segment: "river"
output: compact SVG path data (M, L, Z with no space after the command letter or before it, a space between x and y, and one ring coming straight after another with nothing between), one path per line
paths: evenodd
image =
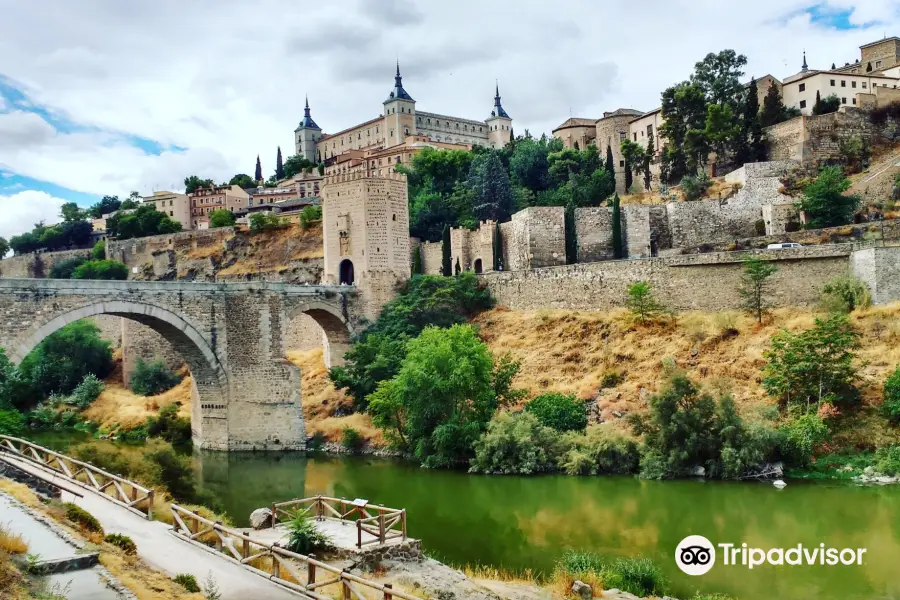
M900 598L900 486L866 487L837 482L791 483L781 491L770 484L685 481L654 482L628 477L488 477L448 471L422 469L411 463L378 458L195 452L200 486L216 494L237 525L246 525L251 510L279 501L318 494L349 498L364 498L387 506L407 509L410 535L421 539L431 556L452 564L477 563L514 570L551 571L555 560L568 548L591 550L611 557L644 555L655 559L664 569L679 597L687 598L696 591L726 593L742 600L801 599L805 598L850 600ZM682 538L692 534L702 535L715 542L763 548L806 546L867 549L862 566L803 566L723 567L720 560L708 574L696 578L681 574L674 562L674 550Z

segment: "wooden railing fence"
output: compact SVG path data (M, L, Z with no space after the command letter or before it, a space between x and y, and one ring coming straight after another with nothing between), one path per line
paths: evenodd
M380 593L384 600L395 598L406 600L420 600L420 598L392 588L392 584L382 584L367 580L308 556L293 552L274 544L269 544L256 540L241 532L224 526L177 505L171 505L175 534L197 544L201 538L211 541L215 550L227 558L272 581L316 600L333 600L333 596L321 593L326 586L339 586L342 600L374 600L370 592Z
M353 501L324 496L311 497L272 504L272 528L279 523L292 520L298 515L304 515L318 519L333 518L341 521L354 522L357 530L357 548L372 544L383 544L392 539L400 538L405 540L407 536L406 509L395 509L372 504L362 501Z
M89 464L15 437L0 435L0 450L12 456L40 466L53 472L61 478L87 488L101 493L111 501L151 520L154 501L154 491L131 481L105 471Z

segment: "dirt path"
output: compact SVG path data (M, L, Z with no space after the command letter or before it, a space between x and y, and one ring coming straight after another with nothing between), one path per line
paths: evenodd
M101 494L73 484L63 478L59 478L60 483L83 494L83 498L77 498L63 491L62 501L75 503L95 516L100 522L107 533L118 533L128 535L136 543L140 557L150 566L165 573L171 577L181 573L190 573L202 584L210 572L222 595L222 600L245 600L249 598L264 598L268 600L281 600L294 599L300 596L211 553L179 540L169 533L170 525L156 521L149 521L108 500ZM7 454L6 458L23 470L51 479L55 477L54 473L31 463L17 459Z

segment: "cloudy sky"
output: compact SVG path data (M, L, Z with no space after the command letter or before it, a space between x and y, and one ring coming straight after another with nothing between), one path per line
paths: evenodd
M86 206L105 194L127 195L130 190L183 189L178 183L191 173L224 181L239 172L252 173L258 153L266 176L273 170L277 145L288 156L293 153L292 133L302 115L304 95L308 93L314 118L327 134L377 116L392 85L395 60L399 59L405 86L422 110L484 120L491 110L495 78L517 132L547 133L570 116L593 117L622 106L648 110L657 107L662 89L689 76L694 63L709 52L731 47L750 58L746 76L771 73L781 78L799 70L804 48L814 69L856 60L860 44L900 33L900 0L558 0L452 0L127 0L0 0L0 237L15 234L41 218L53 221L61 202L72 200Z

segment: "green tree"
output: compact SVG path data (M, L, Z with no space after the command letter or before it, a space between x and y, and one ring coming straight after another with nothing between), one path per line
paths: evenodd
M742 307L757 318L758 323L762 323L762 318L769 306L767 296L771 293L770 278L779 270L773 263L756 258L752 258L744 262L744 269L741 279L741 283L738 291L742 299Z
M528 135L517 143L510 159L510 177L515 184L537 193L546 189L551 185L548 158L549 154L561 150L561 140L549 139L544 136L537 140Z
M315 206L311 205L306 207L301 211L299 219L300 225L303 231L308 230L313 224L321 221L322 217L322 209L321 205Z
M833 403L848 403L858 400L858 392L854 385L859 378L856 356L860 334L853 327L845 314L833 314L824 318L817 318L812 329L795 333L783 330L773 336L770 347L764 354L767 363L763 370L763 386L769 394L786 404L795 404L808 407L826 402Z
M605 166L604 164L605 169L609 174L610 178L615 182L615 176L616 168L612 150L610 145L607 143L606 157Z
M0 237L0 259L4 258L9 252L11 248L10 244L4 237Z
M644 188L647 192L651 190L652 177L651 166L655 152L654 137L652 132L647 134L648 140L647 145L644 151L642 167Z
M423 274L424 272L420 245L415 245L414 252L412 264L412 274L415 275Z
M744 106L742 125L742 139L746 140L748 151L745 160L738 162L742 164L749 162L758 162L765 161L767 157L767 151L763 135L760 117L760 109L757 84L754 78L747 90L747 96Z
M88 213L90 217L97 219L101 218L103 214L111 214L120 208L121 203L117 196L109 196L107 195L88 209Z
M371 400L370 411L379 416L386 410L395 414L399 406L403 416L400 428L413 455L425 465L431 467L457 466L465 463L474 455L473 444L485 429L497 406L497 399L492 385L493 359L485 344L479 339L472 326L459 324L446 329L427 327L419 336L408 343L408 351L396 376L381 387Z
M452 273L451 258L451 241L450 226L446 224L443 229L442 238L442 274L446 277L450 277Z
M622 228L620 200L618 194L615 194L612 204L612 233L613 253L614 259L620 259L624 257L624 248Z
M700 163L705 160L706 147L704 134L706 126L707 111L707 100L703 89L695 84L684 82L664 90L662 97L662 115L665 120L659 129L660 134L667 140L662 154L662 169L667 175L667 181L676 182L689 173L695 173Z
M85 263L89 259L82 257L76 257L71 259L70 259L54 264L49 273L49 277L55 279L68 279L72 278L75 271L78 267Z
M110 235L119 239L129 239L161 234L174 233L181 231L181 224L171 219L163 213L156 210L153 204L143 204L132 212L126 214L119 212L107 219L107 231Z
M40 238L33 233L27 232L16 236L12 236L9 241L9 245L15 255L21 255L36 251L41 248Z
M92 255L93 259L98 260L102 260L106 258L106 244L105 240L98 240L95 244L92 249Z
M257 158L255 170L255 182L258 183L263 181L262 169L259 154Z
M77 279L116 280L126 280L128 275L128 267L123 263L113 260L92 260L85 262L77 267L72 274L72 278Z
M281 150L280 151L280 146L278 146L276 160L275 179L280 181L280 180L284 179L285 175Z
M316 166L315 163L299 155L292 155L284 163L283 168L284 178L290 178L304 171L309 171Z
M143 396L151 396L160 394L176 386L180 381L180 377L168 368L163 361L146 362L139 357L131 374L129 386L134 393Z
M473 159L468 183L475 193L473 211L475 218L480 221L489 220L500 222L507 220L513 212L515 207L508 174L501 161L499 152L491 151Z
M471 472L490 474L519 475L528 475L555 471L564 450L565 444L558 432L541 424L533 414L526 412L513 413L501 410L490 421L485 432L474 445L474 457L471 462Z
M455 275L458 276L462 273L462 270L459 257L457 257L455 265Z
M60 217L66 222L72 222L83 221L87 215L86 211L82 210L75 202L69 202L63 204L60 208Z
M72 323L62 328L45 338L22 362L19 368L22 378L28 382L33 392L26 400L30 405L54 393L66 395L72 392L88 373L92 374L102 380L111 372L113 365L111 343L101 338L99 328L90 321L81 320ZM22 404L18 408L26 408Z
M246 174L241 173L233 176L229 181L228 185L236 185L242 189L253 188L257 188L257 183L250 176Z
M198 189L203 187L208 188L215 185L212 179L201 179L195 175L184 178L185 193L189 194L194 192Z
M824 99L821 98L819 93L817 90L817 99L813 109L813 115L824 115L836 112L840 109L841 103L840 98L835 94L830 95Z
M556 393L546 393L535 397L525 405L525 410L535 415L541 424L561 432L574 431L584 431L587 426L587 417L584 402L578 400L575 396Z
M209 223L211 228L230 227L235 224L235 219L234 214L226 209L218 209L209 213Z
M625 303L634 317L643 325L656 318L664 312L664 308L654 297L651 286L648 282L643 281L639 281L630 285L628 289L628 297Z
M574 203L570 202L565 206L564 219L564 228L566 259L566 264L576 264L578 261L578 246L575 216L575 207Z
M806 229L816 229L844 225L851 222L854 214L861 202L860 197L853 195L843 195L852 185L840 166L829 166L822 169L814 182L806 186L803 191L803 196L797 206L806 214Z
M900 423L900 367L897 367L889 376L885 381L883 391L884 396L883 406L889 420L894 424ZM0 381L0 400L3 396L2 391L2 381ZM2 378L2 371L0 371L0 378ZM1 361L3 356L0 356Z
M256 233L273 229L280 227L282 224L282 220L276 215L263 212L256 212L249 216L249 227L251 232Z
M642 170L645 160L645 149L635 142L626 138L621 142L621 150L625 163L625 182L626 192L629 191L633 182L633 173Z
M710 53L701 61L695 64L695 69L690 82L699 87L707 98L708 103L724 106L729 106L734 114L738 113L742 102L745 88L741 82L744 73L742 69L747 63L747 56L737 54L734 50L727 49L717 53Z
M770 86L766 96L764 100L762 113L760 115L761 127L768 127L779 123L787 119L789 112L783 102L780 90L774 81Z

